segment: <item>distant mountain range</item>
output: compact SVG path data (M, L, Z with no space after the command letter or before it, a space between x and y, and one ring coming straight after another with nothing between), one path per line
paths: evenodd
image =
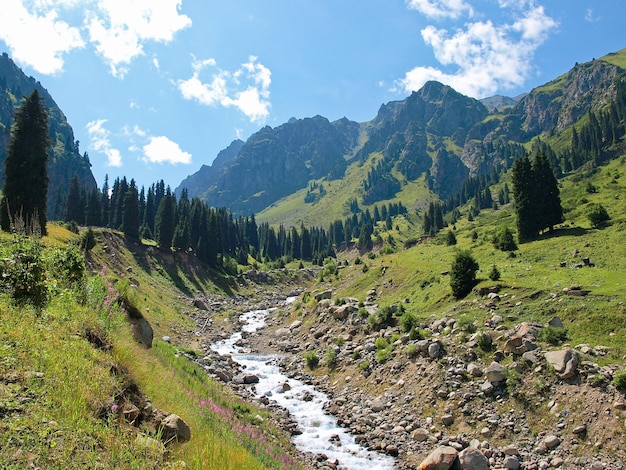
M63 206L72 178L76 175L84 188L89 191L97 186L87 154L80 155L79 144L75 139L73 131L65 116L46 89L32 77L26 76L20 68L5 53L0 56L0 187L4 182L4 163L14 111L21 103L23 97L31 94L37 88L49 112L49 122L50 136L52 145L48 163L49 188L48 199L48 218L52 220L63 218Z
M264 127L244 142L237 140L219 154L211 166L203 165L201 169L184 180L176 190L178 195L185 188L190 197L199 197L212 206L225 206L234 212L246 215L260 212L287 196L300 192L305 200L307 190L312 184L342 180L351 165L371 165L358 190L347 196L365 205L392 199L405 185L425 176L425 183L435 196L446 197L460 190L467 177L487 173L525 152L536 139L549 140L565 134L592 109L606 105L614 92L613 80L625 72L626 54L624 50L587 63L579 64L563 75L514 99L500 96L478 100L460 94L450 87L436 82L429 82L405 99L382 105L375 118L368 122L358 123L344 118L332 123L322 116L293 120L274 128ZM307 206L303 204L300 211L306 212ZM372 160L372 154L380 157Z

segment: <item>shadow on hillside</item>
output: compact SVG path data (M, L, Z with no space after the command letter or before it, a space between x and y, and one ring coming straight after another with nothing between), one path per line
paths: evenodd
M569 237L578 237L587 234L589 230L585 228L581 227L562 227L554 229L552 232L545 232L536 239L540 240L544 240L552 238Z

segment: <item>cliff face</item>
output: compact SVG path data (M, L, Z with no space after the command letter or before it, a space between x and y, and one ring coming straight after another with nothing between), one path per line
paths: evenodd
M461 94L450 87L437 82L429 82L405 99L382 104L374 120L361 124L344 119L332 123L320 116L308 119L294 120L275 128L264 127L241 145L228 149L228 158L218 157L212 167L205 167L185 180L178 189L187 188L191 195L198 195L212 205L227 207L235 212L245 213L258 212L283 197L306 187L311 179L342 179L348 164L364 165L372 153L381 154L383 159L376 159L378 167L371 170L361 192L353 196L367 204L394 197L406 181L413 181L426 173L431 190L443 198L458 191L467 176L485 173L524 154L527 143L539 136L549 137L565 131L592 110L608 104L615 93L614 80L626 72L610 60L600 59L576 66L564 75L517 98L496 97L479 101Z
M88 156L80 154L78 143L75 139L73 131L65 116L52 97L42 85L32 77L27 77L5 53L0 56L0 185L4 184L4 162L6 155L6 149L10 139L10 130L14 112L20 105L22 98L29 95L37 88L48 110L50 137L52 143L48 163L49 190L48 195L48 219L55 219L62 215L58 213L60 211L59 198L64 199L73 177L77 175L85 189L90 190L97 187L95 179L91 171L91 166Z

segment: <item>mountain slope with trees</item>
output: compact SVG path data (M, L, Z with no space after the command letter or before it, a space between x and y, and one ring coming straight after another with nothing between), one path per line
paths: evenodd
M11 126L16 109L22 104L22 100L37 89L47 110L49 118L49 132L50 144L47 171L49 179L49 185L47 207L47 215L50 220L63 219L65 214L65 203L72 178L77 177L81 187L84 191L88 192L97 188L97 184L91 170L88 153L80 154L79 143L75 138L73 131L65 116L46 89L32 77L27 77L4 52L0 57L0 187L4 182L4 162L10 138Z

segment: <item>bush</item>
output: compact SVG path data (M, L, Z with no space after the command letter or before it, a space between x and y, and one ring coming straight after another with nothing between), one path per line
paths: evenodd
M408 333L417 328L418 324L419 324L417 316L411 312L404 312L401 317L400 320L401 329L404 333Z
M598 227L607 221L611 219L606 209L600 204L593 204L588 207L586 215L588 219L593 227Z
M620 370L615 373L613 378L612 383L615 387L621 390L625 390L626 388L626 371L624 370Z
M335 348L333 347L329 347L331 348L328 348L324 355L324 362L326 366L330 369L334 369L336 367L337 363L337 352Z
M412 359L418 356L419 352L416 345L414 344L408 344L405 350L406 355L411 359Z
M34 236L28 237L21 235L16 235L13 241L7 248L2 260L2 285L17 303L27 302L37 307L42 307L46 304L48 297L46 282L46 270L42 255L43 247L40 239Z
M509 251L509 252L517 250L517 246L514 237L513 233L508 227L504 227L504 228L497 231L494 235L492 241L494 246L498 249L502 251Z
M370 364L367 360L363 360L365 361L360 362L357 367L361 372L365 372L370 369Z
M488 275L490 280L495 281L499 280L501 276L501 274L495 264L493 265L492 265L491 269Z
M478 264L468 251L459 251L453 261L450 272L450 283L453 295L458 299L465 297L472 289L475 283L476 276L476 272L479 268Z
M307 351L304 356L307 367L312 370L316 368L319 364L319 359L315 351Z
M567 333L565 329L548 326L540 330L537 338L541 341L546 342L552 345L558 345L562 343L567 340Z
M449 230L446 235L446 245L448 246L452 246L457 244L457 240L455 235L453 231Z
M456 321L456 327L463 331L470 333L472 333L476 331L476 326L473 320L467 315L461 315Z

